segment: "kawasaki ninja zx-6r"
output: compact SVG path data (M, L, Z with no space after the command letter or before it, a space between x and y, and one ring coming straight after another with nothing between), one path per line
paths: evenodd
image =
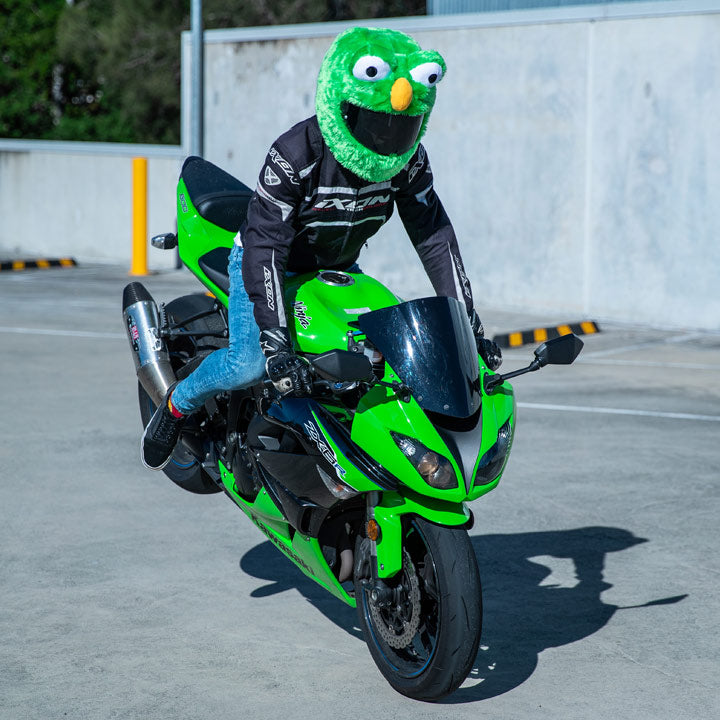
M530 366L503 376L490 372L479 358L465 308L453 298L433 297L403 302L379 282L367 275L325 270L287 279L286 304L295 311L290 330L296 350L310 361L317 378L311 398L280 397L268 379L252 388L219 394L188 420L165 473L179 486L194 493L225 492L282 553L337 598L357 608L360 626L376 665L396 691L417 699L436 700L455 690L466 677L477 655L481 627L481 584L468 532L474 519L466 504L495 488L506 465L516 425L513 389L505 380L549 363L572 363L583 344L572 334L540 345ZM145 425L171 383L188 375L207 354L227 343L228 254L252 193L246 186L207 161L193 156L185 161L178 186L178 233L153 238L155 247L178 248L182 261L212 293L182 296L158 308L144 286L134 281L124 289L124 318L138 373L140 410Z

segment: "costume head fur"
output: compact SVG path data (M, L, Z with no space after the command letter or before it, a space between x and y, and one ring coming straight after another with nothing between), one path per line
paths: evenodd
M444 61L437 51L423 51L410 36L394 30L356 27L346 30L337 37L325 56L319 74L316 98L316 112L321 132L332 153L339 163L357 175L372 182L388 180L399 172L415 152L425 131L436 96L436 86L446 70Z

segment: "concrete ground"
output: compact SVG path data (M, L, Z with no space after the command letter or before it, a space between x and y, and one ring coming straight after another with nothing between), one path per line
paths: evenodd
M720 505L720 335L604 325L602 334L585 337L586 348L574 367L551 367L514 381L520 412L512 459L498 489L473 505L477 523L471 533L484 585L485 616L482 645L469 679L457 693L438 705L419 703L396 694L379 674L358 632L354 612L306 580L223 495L198 497L181 491L161 474L144 470L138 459L140 428L132 363L121 321L120 291L128 279L123 268L84 267L0 274L0 639L0 719L9 720L68 718L206 719L243 718L505 718L509 720L624 718L710 719L720 717L720 556L718 552ZM495 312L482 312L491 333L580 319ZM185 271L148 277L146 284L160 301L200 288ZM531 356L530 348L506 353L505 369L517 368Z

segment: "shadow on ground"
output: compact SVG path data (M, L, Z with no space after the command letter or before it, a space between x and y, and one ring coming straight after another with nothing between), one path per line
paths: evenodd
M483 632L480 650L466 684L443 702L450 703L472 702L500 695L522 684L534 672L540 652L547 648L561 646L589 636L605 626L618 609L629 609L680 602L686 595L665 598L626 608L602 602L601 593L612 587L603 574L606 554L625 550L646 541L623 529L608 527L588 527L571 530L478 536L472 538L483 583ZM269 543L265 542L248 551L239 562L242 570L253 576L270 582L252 592L251 597L261 598L295 588L326 617L355 637L363 638L357 626L355 610L346 606L305 576ZM548 565L554 565L553 558L568 564L569 572L557 576ZM624 588L624 594L633 593L633 588Z

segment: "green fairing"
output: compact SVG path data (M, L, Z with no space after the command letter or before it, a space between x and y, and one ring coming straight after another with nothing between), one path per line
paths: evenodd
M403 520L415 514L442 526L462 526L470 516L465 504L496 488L505 468L504 464L492 481L483 484L476 482L479 462L497 440L500 427L509 420L515 426L515 404L511 385L505 383L489 396L483 393L481 439L471 476L466 480L451 449L415 399L404 403L388 385L375 385L362 396L354 413L328 400L321 403L333 416L343 415L343 423L350 432L352 442L379 460L388 472L402 481L398 492L383 491L373 513L382 533L375 548L378 578L392 577L401 569L403 558ZM333 286L322 282L315 272L288 278L285 289L286 306L294 316L289 328L295 344L304 353L321 353L331 348L344 349L348 347L348 333L355 327L349 324L366 312L396 304L401 301L377 280L362 274L348 274L355 281L349 286ZM267 491L260 492L252 502L239 495L231 469L219 462L220 477L226 492L275 546L307 575L343 601L354 606L355 602L330 568L318 539L294 531ZM225 306L228 301L227 294L205 274L199 259L214 249L232 247L234 234L216 226L202 217L192 203L183 179L178 183L178 250L184 263ZM418 439L429 449L450 461L457 477L457 487L439 490L427 484L399 448L391 431L401 432ZM361 494L382 489L346 456L327 431L322 416L314 412L313 419L324 441L344 471L344 479ZM383 380L388 383L401 379L386 362ZM487 370L480 364L480 388Z
M445 62L437 51L423 51L411 37L398 31L372 28L351 28L338 36L324 58L319 74L316 99L316 112L321 132L332 153L339 163L357 175L372 182L380 182L392 178L405 166L415 152L426 129L429 116L435 101L437 84L446 70ZM424 116L416 141L407 152L397 155L381 155L367 148L353 137L343 116L343 103L348 103L367 110L395 115ZM358 79L353 73L356 63L365 56L380 58L389 64L390 73L380 79ZM401 111L394 110L391 103L391 91L398 78L406 78L412 89L412 99L408 107ZM418 75L418 69L425 63L437 63L443 71L429 83L413 79L412 70Z

